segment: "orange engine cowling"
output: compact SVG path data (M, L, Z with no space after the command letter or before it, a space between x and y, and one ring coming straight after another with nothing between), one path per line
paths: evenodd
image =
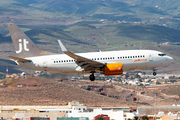
M108 64L104 66L104 73L106 76L117 75L122 75L123 71L123 64L121 63L110 63L112 64Z

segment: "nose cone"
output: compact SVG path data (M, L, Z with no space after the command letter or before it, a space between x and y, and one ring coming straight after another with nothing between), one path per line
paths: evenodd
M169 64L175 61L174 60L172 57L168 56L167 55L167 60Z

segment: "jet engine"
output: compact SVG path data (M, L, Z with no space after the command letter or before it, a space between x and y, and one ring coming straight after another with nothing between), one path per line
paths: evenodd
M109 63L111 64L106 64L104 67L104 73L106 76L117 75L122 75L123 71L123 64L121 63Z

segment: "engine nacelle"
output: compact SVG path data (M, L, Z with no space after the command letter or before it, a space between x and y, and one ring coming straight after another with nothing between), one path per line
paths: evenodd
M123 73L123 64L121 63L113 63L109 64L106 64L104 67L104 73L106 76L117 75L122 75Z

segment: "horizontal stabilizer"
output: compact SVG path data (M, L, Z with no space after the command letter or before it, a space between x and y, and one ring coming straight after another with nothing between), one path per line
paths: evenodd
M31 60L26 59L17 57L11 56L7 56L17 61L22 62L31 62Z

